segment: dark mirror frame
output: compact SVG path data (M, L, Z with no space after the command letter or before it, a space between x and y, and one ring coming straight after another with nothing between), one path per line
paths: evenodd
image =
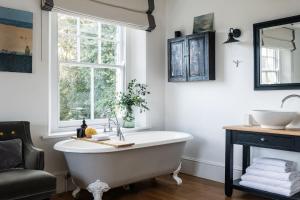
M253 32L254 42L253 40L254 48L254 90L285 90L296 89L300 89L300 83L293 83L273 84L261 84L260 81L260 31L261 29L270 27L277 26L294 23L299 22L300 22L300 15L296 15L298 16L294 16L280 19L263 22L254 24L253 27Z

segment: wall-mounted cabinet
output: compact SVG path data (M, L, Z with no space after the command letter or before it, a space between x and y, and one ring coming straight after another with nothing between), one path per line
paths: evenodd
M211 80L215 80L215 32L204 32L204 33L177 38L171 39L168 40L168 81L171 82L199 81Z

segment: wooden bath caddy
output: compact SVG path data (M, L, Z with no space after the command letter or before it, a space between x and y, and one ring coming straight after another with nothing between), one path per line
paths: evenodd
M99 144L110 146L112 146L116 148L121 148L133 146L135 143L123 141L113 140L110 139L101 141L96 141L89 138L78 138L75 136L71 138L73 139L80 140L89 142Z

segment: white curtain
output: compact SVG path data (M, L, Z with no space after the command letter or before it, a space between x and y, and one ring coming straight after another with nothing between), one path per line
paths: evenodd
M149 23L148 16L146 13L148 9L148 0L54 0L54 10L64 10L99 18L107 20L113 22L121 24L143 30L147 30L149 27Z
M264 29L262 31L262 45L265 47L275 48L286 49L293 51L296 49L295 42L295 34L293 29L282 27L278 27L280 28Z

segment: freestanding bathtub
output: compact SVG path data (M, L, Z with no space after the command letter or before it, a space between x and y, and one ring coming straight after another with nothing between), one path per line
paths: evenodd
M179 132L155 131L140 132L130 133L125 135L126 141L136 143L133 146L124 148L117 148L105 145L80 140L70 139L56 143L53 149L64 152L65 156L71 176L77 188L73 193L74 198L81 188L87 188L93 195L95 200L101 200L103 193L112 188L126 185L150 178L153 178L161 175L173 173L173 177L179 186L183 181L178 177L178 173L181 167L181 157L183 153L186 142L193 138L190 134Z

